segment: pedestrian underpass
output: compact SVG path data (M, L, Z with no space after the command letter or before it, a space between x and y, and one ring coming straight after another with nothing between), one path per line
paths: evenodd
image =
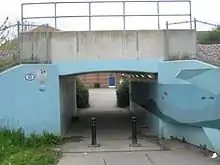
M219 69L211 65L194 60L172 61L157 61L120 60L109 62L105 61L95 62L84 62L63 65L51 64L23 64L12 68L1 73L0 80L1 84L1 102L2 108L1 117L1 125L5 126L9 126L13 128L22 127L28 136L34 129L36 133L40 133L45 130L62 136L64 125L64 118L70 115L64 115L64 98L62 94L62 83L59 77L65 76L70 77L68 73L76 71L78 69L76 74L88 73L88 69L97 67L101 71L106 71L107 68L111 68L111 72L119 70L123 72L129 71L147 71L150 73L158 73L157 82L152 83L142 82L131 82L131 87L130 110L138 115L140 111L144 117L145 125L158 137L186 139L190 143L200 146L207 146L207 148L214 151L218 151L217 139L218 135L218 115L215 114L218 112L218 94L220 90L218 85ZM74 93L67 89L68 85L64 85L66 90L73 94ZM124 66L122 70L119 64ZM71 86L73 84L70 79ZM204 107L208 107L209 111ZM10 103L13 99L13 104ZM14 84L16 81L16 87Z
M68 84L74 84L74 79L65 78L74 75L97 72L120 71L124 72L128 71L157 73L157 82L131 82L130 111L138 116L143 126L148 128L152 132L160 138L173 138L183 139L198 146L206 146L206 148L220 153L219 137L220 137L219 125L220 87L218 82L220 81L220 73L219 68L197 60L194 60L196 55L196 25L193 30L191 18L190 19L190 29L169 29L169 23L167 23L165 29L147 30L127 30L125 26L123 30L101 31L92 31L91 27L91 19L88 19L90 27L88 31L72 31L36 32L32 31L19 34L21 40L18 65L4 71L0 73L0 87L1 111L0 122L1 126L6 126L10 128L17 128L22 127L27 135L34 131L39 134L44 131L48 131L62 136L66 131L66 126L70 120L65 120L69 115L65 112L77 113L76 108L71 108L75 111L66 111L66 109L75 105L67 106L66 101L73 103L75 99L74 92L70 92L73 96L67 98ZM21 64L28 59L37 59L38 64ZM150 2L151 3L160 3L160 1ZM129 2L117 2L124 4ZM90 5L92 2L85 2ZM55 20L59 17L56 14ZM127 17L126 13L122 17ZM26 19L22 17L22 22ZM92 14L87 17L91 18ZM158 14L158 18L162 15Z
M131 112L129 108L116 108L116 89L100 88L98 89L89 89L90 97L90 107L86 109L81 109L77 111L76 115L80 119L72 122L65 137L67 143L62 146L63 152L77 153L100 152L111 152L128 151L153 150L153 151L162 149L156 136L152 134L146 128L142 128L142 124L137 116L136 122L136 129L132 128L132 117L136 116L136 115ZM96 142L94 145L92 141L93 135L91 128L92 126L92 118L96 119ZM134 137L137 137L137 143L133 143L136 138L132 139L133 131L135 131L137 135Z
M77 89L76 91L77 85L77 80L79 80L79 78L77 78L81 75L69 75L67 76L60 76L59 78L60 84L61 114L61 125L62 135L65 136L68 131L69 127L69 126L74 118L77 118L78 114L78 111L81 111L79 104L77 107L77 99L76 94L77 96ZM132 82L144 81L150 83L157 81L155 78L156 77L154 73L133 72L127 72L122 74L127 76L122 78L123 77L117 79L117 83L118 85L114 87L114 92L110 93L111 97L113 95L114 100L110 103L105 101L102 103L101 99L106 97L106 98L110 97L107 95L110 95L107 93L102 93L102 95L98 97L96 97L100 99L100 103L96 98L95 103L95 107L98 102L101 106L96 107L101 110L101 107L103 112L107 110L112 110L110 109L116 106L116 90L119 86L118 80L119 81L124 79L128 79L130 81L129 86L131 87ZM89 91L90 97L89 95L90 101L89 100L90 108L93 108L94 105L93 96L97 96L91 92L92 88ZM133 112L127 107L129 111L130 111L135 115L138 115ZM126 91L128 92L127 96L131 95L130 91ZM114 86L110 85L109 87L110 89ZM129 99L130 98L127 98L127 102L129 102ZM144 119L142 119L143 124L144 123ZM128 105L126 106L129 106L129 103L127 103ZM118 74L121 74L119 71ZM112 104L112 106L108 106ZM110 72L109 75L111 75ZM94 81L95 82L98 80Z

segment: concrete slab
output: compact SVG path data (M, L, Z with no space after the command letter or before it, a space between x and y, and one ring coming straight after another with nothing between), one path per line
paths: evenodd
M165 151L151 151L149 152L120 152L114 153L116 152L100 153L89 153L83 154L85 153L77 154L64 154L63 158L60 161L58 165L68 165L72 164L83 165L89 165L87 164L94 165L219 165L220 161L218 160L208 158L193 152L185 153L187 152Z
M104 159L107 165L151 165L151 163L144 154L145 153L137 152L125 152L123 153L117 154L115 153L111 153L107 155L104 156Z
M138 142L142 145L139 147L130 147L129 144L131 144L131 140L106 140L98 141L98 142L100 145L100 147L89 147L90 143L91 143L89 140L85 141L77 142L73 142L67 143L62 146L62 152L67 153L83 153L102 152L119 152L138 151L160 151L161 149L161 147L157 144L149 142L146 140L142 139Z
M148 152L144 154L156 165L216 165L220 163L218 160L211 159L209 158L194 152L191 152L189 149L188 152L182 151L177 152L175 151L157 152Z
M78 165L89 165L87 164L94 165L104 165L102 156L98 155L90 154L65 154L58 164L59 165L69 165L73 164Z

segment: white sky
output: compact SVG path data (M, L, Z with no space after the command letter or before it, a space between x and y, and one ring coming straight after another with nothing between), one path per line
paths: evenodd
M220 7L220 0L191 0L192 4L192 16L199 20L200 20L216 24L220 24L220 20L218 17L220 14L219 5ZM4 19L8 16L11 22L16 23L16 21L20 20L21 12L21 4L29 2L48 2L48 0L4 0L1 2L0 17L0 23L3 23ZM127 17L126 20L126 29L157 29L157 17L150 17L133 17L135 18ZM66 18L64 19L58 19L57 23L58 27L62 30L88 30L88 18ZM123 23L122 18L92 18L92 30L105 29L123 29ZM57 4L57 15L84 15L88 14L88 6L85 4ZM24 11L24 17L45 16L54 16L54 5L34 5L32 6L25 6ZM156 8L156 3L151 3L127 3L126 8L127 14L156 14L157 6ZM166 3L160 4L160 10L161 14L172 14L179 13L177 14L189 13L189 8L187 3L182 3ZM122 14L122 5L118 4L92 4L92 14ZM189 17L161 17L160 20L161 28L165 28L165 22L168 21L172 22L189 20ZM27 20L39 25L44 23L48 23L52 26L54 26L54 19L36 19L32 20ZM209 29L213 27L198 23L197 26L199 30L205 30ZM188 28L190 24L184 24L180 25L173 25L169 28ZM50 0L50 2L55 1L72 1L70 0Z

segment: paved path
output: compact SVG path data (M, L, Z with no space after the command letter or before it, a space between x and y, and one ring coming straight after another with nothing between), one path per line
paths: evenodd
M219 165L220 161L218 160L211 160L208 158L198 154L189 152L163 151L164 152L156 151L150 151L148 152L121 152L117 153L115 152L103 153L75 154L65 154L63 158L61 159L60 164L61 165Z
M197 153L193 150L185 147L178 148L176 143L171 146L170 145L171 151L161 151L161 146L157 142L159 141L150 140L146 138L141 138L139 141L142 147L130 147L131 139L131 120L132 114L126 109L116 108L116 97L115 90L111 89L92 89L90 92L90 100L91 106L89 109L83 110L78 113L80 121L74 124L70 130L69 135L72 140L62 146L62 150L64 153L63 157L60 161L59 165L215 165L220 164L220 162L216 160L210 160L209 158ZM90 143L90 134L91 118L96 116L97 120L97 132L98 142L102 145L98 148L94 148L88 147Z

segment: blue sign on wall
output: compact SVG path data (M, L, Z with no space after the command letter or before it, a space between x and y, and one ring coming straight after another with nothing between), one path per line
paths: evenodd
M109 86L116 86L116 80L115 76L109 76L108 82Z
M35 75L31 73L29 73L25 75L25 80L29 81L33 81L35 79Z

